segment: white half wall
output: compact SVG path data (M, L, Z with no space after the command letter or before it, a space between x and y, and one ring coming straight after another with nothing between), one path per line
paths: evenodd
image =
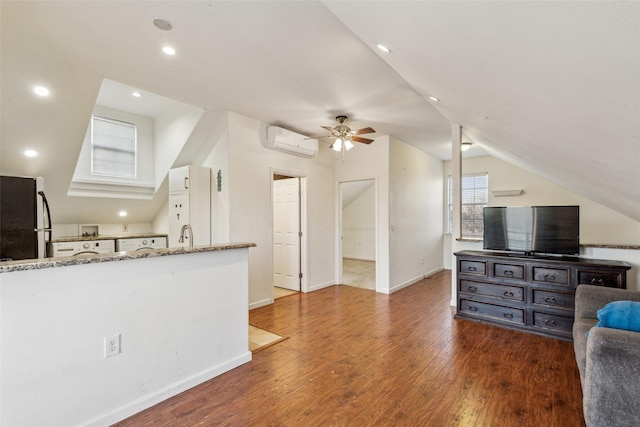
M244 248L11 272L1 274L0 291L0 426L104 426L112 424L209 379L251 360L248 344L248 249ZM121 353L105 358L105 338L120 334Z

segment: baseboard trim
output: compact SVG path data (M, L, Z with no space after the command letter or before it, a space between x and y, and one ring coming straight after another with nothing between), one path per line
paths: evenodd
M258 301L249 304L249 310L250 310L275 303L273 298L269 298Z
M315 291L328 287L335 285L335 282L331 281L329 281L327 282L315 285L309 286L308 292L312 292Z
M233 369L252 360L252 356L251 351L247 351L230 360L218 365L205 370L140 398L135 401L116 409L110 413L97 417L89 421L83 425L96 427L114 424L155 405L165 400Z
M404 282L393 287L389 289L389 294L396 292L404 288L412 285L432 275L444 270L443 266L433 270L422 275Z
M343 259L349 259L358 260L375 262L375 258L371 258L356 256L347 255L343 255Z

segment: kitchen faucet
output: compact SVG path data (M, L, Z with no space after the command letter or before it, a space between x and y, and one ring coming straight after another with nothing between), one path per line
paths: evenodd
M187 237L189 241L189 247L193 249L193 232L192 228L189 224L185 224L182 228L178 242L180 243L184 243L185 237L185 231L188 230L189 232L189 236Z

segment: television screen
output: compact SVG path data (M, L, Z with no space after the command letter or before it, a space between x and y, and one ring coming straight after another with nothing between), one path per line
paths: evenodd
M517 251L527 253L538 253L576 255L579 251L579 206L531 206L527 207L484 207L484 249L493 250Z

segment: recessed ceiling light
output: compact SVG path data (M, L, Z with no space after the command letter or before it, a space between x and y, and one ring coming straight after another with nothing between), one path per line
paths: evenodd
M121 217L123 217L127 216L127 212L125 211L120 211L118 215Z
M130 94L134 97L138 98L142 97L142 94L140 92L136 91L135 91Z
M158 18L153 20L153 24L159 29L165 31L169 31L173 28L170 22L163 19Z
M23 154L28 157L36 157L38 155L37 151L30 149L23 151Z
M164 46L162 49L163 53L164 53L167 55L172 56L176 54L176 51L173 47L169 46Z
M35 94L36 94L43 97L47 96L51 93L50 92L47 87L41 86L35 86L33 90Z
M428 96L429 99L435 102L439 102L440 100L437 98L433 96Z
M386 53L390 53L392 51L389 48L381 44L377 44L377 48L382 51Z

